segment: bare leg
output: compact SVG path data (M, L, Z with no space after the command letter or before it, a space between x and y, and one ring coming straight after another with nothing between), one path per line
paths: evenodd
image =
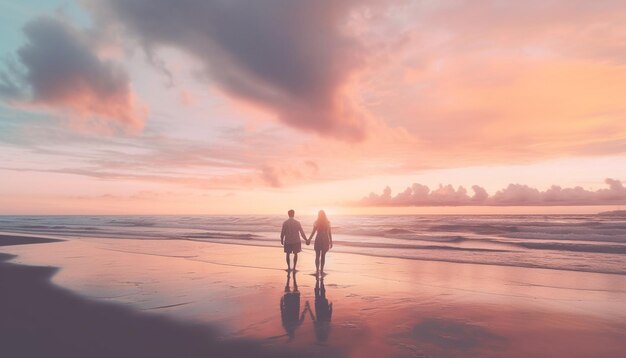
M290 262L290 254L288 253L286 253L286 262L288 267L288 271L292 270L291 269Z
M322 253L318 250L316 250L316 255L315 262L316 268L316 272L319 272L320 257L320 253Z
M294 257L293 262L294 262L293 266L294 274L295 276L295 272L298 259L298 254L296 253L294 253Z
M323 274L324 270L325 258L326 252L322 251L321 254L321 271Z

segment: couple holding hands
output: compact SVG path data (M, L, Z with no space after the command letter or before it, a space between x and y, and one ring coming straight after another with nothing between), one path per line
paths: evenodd
M317 274L324 274L325 256L327 252L333 245L330 224L323 209L319 211L317 220L315 221L312 233L308 239L305 234L299 221L295 220L295 210L289 210L288 213L289 218L283 224L281 232L281 243L284 247L284 251L286 254L286 260L288 267L288 271L291 271L290 254L294 253L293 268L294 272L296 269L298 254L301 250L301 245L300 236L304 241L309 246L314 234L318 233L315 238L314 247L316 253L316 257L315 261Z

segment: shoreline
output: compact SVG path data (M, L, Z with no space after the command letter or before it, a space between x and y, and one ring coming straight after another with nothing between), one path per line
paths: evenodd
M59 268L21 265L6 262L15 256L0 253L0 272L1 282L0 309L2 320L0 327L0 352L10 357L95 357L123 357L230 356L295 357L295 352L280 351L270 347L265 347L251 339L220 340L211 327L207 326L176 321L166 317L142 313L117 304L98 302L81 297L50 282L50 278L57 272Z
M47 238L39 236L30 236L32 235L25 236L13 234L8 234L0 233L0 247L4 246L21 245L30 244L47 243L60 242L65 241L62 239L57 239Z
M144 313L176 323L158 323L171 335L191 345L197 332L186 325L212 328L217 346L194 348L190 356L199 356L203 349L225 349L221 342L248 342L253 351L239 352L241 356L269 355L274 356L316 355L361 357L376 356L504 356L620 356L626 346L626 314L616 314L626 301L626 280L623 276L548 270L379 258L330 251L325 279L325 298L334 309L327 326L327 340L320 341L316 319L319 314L319 281L310 275L313 256L308 253L301 255L297 276L299 312L308 304L313 315L306 315L290 341L280 321L284 314L278 307L286 295L286 288L295 289L283 270L284 256L281 249L199 242L122 239L68 239L59 243L1 246L0 272L4 275L7 269L48 266L44 279L50 290L34 296L8 288L21 305L31 299L54 300L57 288L98 311L101 304L125 309L124 321L145 322ZM38 301L39 317L48 317L56 308ZM43 277L21 276L26 285L41 285ZM44 318L43 325L52 331L59 322ZM8 323L5 330L17 341L21 339ZM9 323L20 318L8 310ZM91 322L106 322L102 316L94 317ZM51 339L42 332L41 345ZM19 255L6 263L6 254ZM549 348L540 342L552 342Z
M2 231L0 234L0 246L2 246L1 241L3 236L12 236L16 238L32 238L52 241L34 241L31 243L39 243L72 240L90 240L94 239L115 240L163 241L184 241L211 244L260 248L275 248L278 246L252 243L245 243L214 240L209 239L205 240L190 238L179 237L171 238L160 238L148 237L144 238L134 237L120 238L109 236L100 237L92 235L87 236L83 235L60 235L33 235L21 232ZM350 255L357 255L375 258L382 258L426 262L437 262L459 264L510 267L525 269L534 269L556 271L558 272L562 271L609 275L626 276L626 270L621 272L592 270L590 269L575 269L566 267L560 268L547 267L540 265L531 265L508 264L501 262L478 262L466 260L462 260L416 257L404 257L391 255L368 253L344 251L340 249L336 249L332 252ZM302 245L303 252L314 252L312 248ZM468 252L483 252L483 249L469 249ZM449 249L452 251L465 251L461 249ZM487 250L490 252L497 252L497 250Z

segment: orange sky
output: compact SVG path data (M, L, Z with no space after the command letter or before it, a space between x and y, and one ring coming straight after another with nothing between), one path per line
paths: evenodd
M323 1L286 3L268 0L251 4L190 1L171 10L166 0L62 3L0 5L3 16L0 52L12 60L0 67L0 214L107 213L218 214L282 213L290 207L313 213L320 207L336 213L577 213L619 208L626 200L618 185L609 194L606 178L622 180L626 177L626 71L624 51L626 4L621 1L528 1L515 3L495 1ZM569 188L579 187L584 200L538 205L519 199L508 206L467 205L415 207L420 201L390 207L364 206L358 202L372 192L379 196L388 185L395 196L418 182L434 191L441 185L463 186L471 197L474 184L492 196L515 183L543 193L553 185Z

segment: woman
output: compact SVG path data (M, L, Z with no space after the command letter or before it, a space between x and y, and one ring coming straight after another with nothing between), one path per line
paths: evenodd
M315 239L314 248L316 252L316 257L315 261L316 267L316 273L323 274L324 272L325 256L328 250L333 247L331 229L329 220L328 220L324 211L320 210L318 214L318 217L314 224L313 230L307 242L307 246L311 241L313 236L317 231L317 235Z

